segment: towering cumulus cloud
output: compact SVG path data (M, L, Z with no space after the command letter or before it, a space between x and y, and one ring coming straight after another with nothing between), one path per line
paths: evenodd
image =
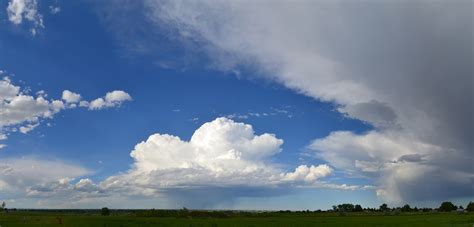
M218 202L230 201L239 196L251 196L257 193L268 192L272 189L287 189L290 184L313 186L322 186L318 180L332 174L332 170L328 165L310 166L301 165L293 172L287 173L280 169L277 164L271 161L271 157L279 153L283 140L277 138L272 134L255 135L252 126L244 123L238 123L226 118L218 118L213 121L204 124L196 130L189 141L184 141L175 136L164 134L153 134L147 140L137 144L131 154L135 162L132 168L127 173L111 177L100 184L105 190L124 190L128 193L142 195L158 195L163 193L173 199L179 199L182 203L202 207L215 206ZM208 198L211 193L213 198Z
M323 180L333 174L333 169L325 164L314 166L300 165L292 171L287 172L279 164L274 162L273 157L280 152L283 141L272 134L265 133L260 135L256 135L251 125L236 122L227 118L219 118L204 124L196 130L189 141L182 140L178 137L166 134L152 134L148 139L137 144L130 154L134 161L132 167L126 172L111 176L101 182L95 183L89 179L80 179L75 184L71 177L78 177L71 174L58 178L51 177L49 181L35 181L27 187L26 195L30 197L43 198L49 198L52 206L68 204L94 204L94 200L100 199L104 202L113 199L129 200L133 198L163 199L176 205L204 208L214 208L220 205L227 207L238 197L269 196L287 192L297 187L328 188L335 188L345 190L364 189L360 186L338 185ZM2 182L7 182L10 178L3 179L0 175L0 187ZM67 168L76 168L69 165Z
M473 149L474 128L473 49L472 42L473 38L472 1L421 1L402 1L368 2L352 1L148 1L144 4L144 12L150 22L158 29L172 31L171 36L185 42L190 46L207 52L215 67L221 70L238 70L238 66L245 65L253 67L263 75L299 92L319 100L336 103L341 114L372 124L375 129L361 135L348 132L335 132L327 137L315 140L310 146L317 156L350 175L372 178L376 182L378 195L386 201L397 203L407 200L442 199L453 197L472 196L474 191L474 158ZM175 144L181 148L192 146L189 152L203 148L193 142L185 143L174 137L156 136L132 153L137 161L136 172L149 165L140 159L146 154L145 147L153 147L154 140ZM220 165L214 162L197 163L204 175L218 173L226 179L239 179L231 172L219 172ZM221 153L218 160L226 160L231 157L244 164L253 153L249 149L247 153ZM173 160L178 164L184 166L192 164L185 160ZM249 168L259 168L255 163L250 163ZM209 182L216 178L205 177ZM258 146L258 142L246 142ZM276 151L267 149L268 154ZM177 182L182 179L172 179Z

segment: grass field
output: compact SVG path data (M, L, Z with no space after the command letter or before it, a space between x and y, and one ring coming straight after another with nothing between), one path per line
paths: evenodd
M266 216L250 217L205 218L167 217L139 217L132 215L123 214L107 216L101 216L97 214L81 215L71 213L67 214L62 213L42 212L17 212L5 214L7 213L0 214L0 227L19 226L113 226L172 226L203 227L207 226L211 227L224 226L269 226L273 227L284 226L465 226L474 227L474 214L438 213L406 213L394 215L374 214L352 214L341 216L335 213L287 214L274 214Z

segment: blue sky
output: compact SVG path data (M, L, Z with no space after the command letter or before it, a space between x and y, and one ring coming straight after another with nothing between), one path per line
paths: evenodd
M444 27L424 23L425 19L440 20L431 10L441 6L420 2L429 8L418 15L400 5L363 3L371 13L366 18L350 21L360 14L352 2L341 6L328 4L329 12L311 15L307 9L316 9L326 4L278 2L273 10L261 2L252 7L242 3L218 2L195 2L191 4L163 1L96 3L89 1L52 1L12 0L0 2L0 68L5 88L16 86L21 90L12 97L2 98L0 132L6 138L1 141L0 162L0 198L15 207L147 207L174 208L178 207L256 209L326 209L335 204L349 202L375 207L384 202L394 205L408 203L420 206L436 206L441 201L450 199L463 205L473 197L474 172L469 163L472 158L472 143L465 139L472 135L472 70L469 66L473 53L464 50L468 42L454 44L438 52L429 53L439 40L469 40L469 24L462 9L469 1L448 5L446 12L459 11L459 17L446 21ZM10 105L20 96L43 97L51 102L52 116L47 117L39 113L28 113L14 124L10 119L18 119ZM431 84L426 82L425 74L437 60L442 62ZM66 90L82 95L80 101L89 101L80 107L79 100L69 102L62 92ZM386 25L395 24L398 36L392 38L379 35L395 31L383 31ZM109 100L113 91L122 92L106 104L93 105L95 99ZM27 169L29 164L41 169L35 181ZM387 12L407 18L401 22L377 13ZM462 108L454 115L444 111L459 104ZM447 62L443 54L457 54L457 61ZM422 52L436 56L429 60L417 60ZM446 99L437 92L436 85L448 90ZM433 37L422 45L412 37ZM20 133L19 128L37 124L31 131ZM281 14L292 19L283 23L275 16ZM395 43L380 49L378 42L385 43L391 39ZM461 39L452 37L451 31L462 31ZM448 72L455 76L449 83L443 79ZM421 188L412 185L422 178L426 179ZM415 32L411 28L418 22L424 28ZM66 106L55 110L53 99ZM380 18L380 25L372 21L371 16ZM471 121L464 125L458 123L460 118ZM444 185L454 185L458 190L451 191ZM14 179L22 179L27 183L16 184ZM321 18L328 19L327 24L320 24ZM455 98L461 98L457 104L450 103ZM56 168L64 173L50 173ZM171 140L165 134L179 137ZM431 105L437 99L440 106ZM464 22L453 26L452 21ZM35 94L43 90L47 95ZM451 159L442 161L448 154ZM333 21L341 15L340 22ZM441 176L437 183L434 176Z

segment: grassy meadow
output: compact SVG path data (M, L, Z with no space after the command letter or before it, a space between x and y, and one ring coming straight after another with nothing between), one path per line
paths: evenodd
M448 213L434 212L424 213L420 212L414 213L382 213L378 212L370 213L363 212L359 213L350 213L344 214L332 212L324 212L320 213L310 212L306 213L300 212L283 213L279 212L253 213L248 212L227 214L223 215L219 212L201 212L196 215L151 215L146 213L134 212L114 212L113 210L109 216L104 216L100 215L100 211L94 212L79 212L33 211L15 211L17 212L3 213L0 214L0 227L21 226L128 226L184 226L191 227L244 226L267 226L271 227L286 226L465 226L474 227L474 213L469 213L459 214L454 212Z

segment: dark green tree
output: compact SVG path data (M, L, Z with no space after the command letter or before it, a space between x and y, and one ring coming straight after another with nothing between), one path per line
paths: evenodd
M449 212L457 209L457 208L452 202L446 201L442 203L438 210L442 212Z
M379 207L380 211L385 211L389 210L388 205L384 203L385 204L383 204Z
M470 212L474 212L474 202L470 202L466 207L466 210Z
M412 211L411 206L410 208L409 204L407 204L405 205L401 208L402 213L403 212L408 212Z
M337 210L341 212L352 212L354 210L355 206L352 204L341 204L337 205Z
M109 216L110 215L110 211L107 207L103 207L101 210L101 215L104 216Z
M362 212L363 211L363 207L362 209L361 205L357 204L356 206L355 204L354 211L355 212Z

